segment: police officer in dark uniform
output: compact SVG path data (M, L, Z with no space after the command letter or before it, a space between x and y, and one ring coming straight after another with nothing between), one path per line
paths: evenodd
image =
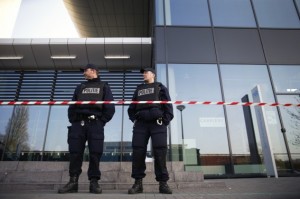
M104 134L104 127L107 122L111 120L115 112L115 106L112 104L99 104L95 105L70 105L68 111L68 117L71 124L69 128L68 139L70 158L69 172L70 178L69 182L63 187L58 190L58 193L69 193L78 192L78 178L82 171L83 156L85 148L86 141L88 141L89 153L89 159L88 178L90 181L89 189L91 193L95 193L97 194L102 193L102 189L98 183L98 181L101 177L101 173L99 167L99 163L103 152ZM98 76L98 69L94 64L89 64L81 69L87 81L77 86L73 96L72 101L114 101L113 96L110 88L106 82L102 82Z
M128 194L142 193L143 189L142 180L145 176L146 165L145 162L148 141L151 136L154 158L154 163L156 179L159 183L159 192L166 194L173 194L167 183L169 176L166 165L167 145L167 126L173 118L173 109L172 104L130 104L128 111L129 117L132 122L134 122L132 144L133 151L132 164L132 173L131 177L135 179L135 182L132 187L128 190ZM170 96L167 88L162 84L158 82L155 82L155 71L151 68L146 68L141 70L141 73L143 73L144 83L137 86L132 99L134 101L170 101Z

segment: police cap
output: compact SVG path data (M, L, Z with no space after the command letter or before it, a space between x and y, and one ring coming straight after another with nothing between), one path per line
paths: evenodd
M143 73L146 71L149 71L153 73L154 74L155 74L155 70L153 68L147 67L142 69L141 68L140 72Z
M82 72L87 69L89 69L87 68L93 69L97 71L98 71L98 67L93 64L89 64L91 63L88 64L85 66L81 68L80 67L80 71L82 71Z

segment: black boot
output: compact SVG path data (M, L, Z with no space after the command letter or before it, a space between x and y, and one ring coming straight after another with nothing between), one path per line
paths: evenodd
M159 183L159 192L165 194L172 194L172 191L168 185L167 182L163 182L161 180Z
M100 185L98 184L98 180L96 179L91 179L90 181L90 185L89 190L90 188L90 193L100 194L102 193L102 189Z
M68 183L63 187L58 190L58 193L62 193L60 194L67 193L73 193L78 192L78 176L73 176L75 177L70 177L70 179Z
M141 193L143 192L143 188L142 179L136 179L134 185L133 183L132 189L131 187L128 191L128 194L134 194Z

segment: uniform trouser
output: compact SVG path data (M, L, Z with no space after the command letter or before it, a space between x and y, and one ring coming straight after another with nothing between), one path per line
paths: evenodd
M167 145L167 126L163 124L159 125L156 121L149 121L151 122L143 121L137 121L134 125L133 129L132 148L133 146L132 169L132 173L131 177L137 179L141 179L146 176L145 172L146 168L145 160L146 156L148 140L151 137L154 156L154 163L156 179L158 181L163 181L165 182L169 180L169 176L166 165Z
M85 120L83 127L81 121L75 122L69 127L68 140L70 156L69 174L71 177L80 175L82 171L81 166L82 168L84 149L85 151L85 144L88 140L89 156L89 161L88 176L89 180L93 178L100 179L101 177L101 173L99 167L99 163L103 152L104 132L104 123L100 120Z

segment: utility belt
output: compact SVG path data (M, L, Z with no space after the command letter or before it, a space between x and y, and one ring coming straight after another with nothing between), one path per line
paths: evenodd
M146 109L140 110L136 112L135 117L137 120L150 121L162 120L163 114L162 110L161 110L158 108L153 108L149 109Z
M99 118L99 116L95 115L91 115L81 114L77 114L76 116L76 120L78 121L87 120L91 120L89 121L94 120L98 120Z
M137 119L136 120L136 121L140 121L148 123L157 123L158 125L162 125L163 123L163 122L162 118L155 119L151 120L147 120L139 118Z
M82 127L83 126L86 124L86 123L98 120L99 118L98 116L94 115L76 114L78 115L76 115L76 120L79 121L80 121Z

